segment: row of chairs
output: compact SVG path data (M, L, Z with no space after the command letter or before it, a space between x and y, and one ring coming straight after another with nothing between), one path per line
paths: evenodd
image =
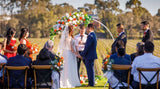
M51 84L46 83L45 82L46 77L52 77L49 75L53 72L46 73L46 75L44 76L39 73L37 73L37 70L42 70L42 69L46 70L50 70L52 66L53 65L32 65L31 68L33 69L34 79L34 87L35 89L40 88L50 88L51 86L53 81L51 79ZM4 69L3 70L2 82L4 83L4 73L6 69L7 83L8 83L7 86L8 89L11 88L15 87L14 86L10 86L9 77L9 71L12 70L22 70L23 72L24 73L20 74L25 76L24 79L24 86L19 86L25 89L27 88L27 72L29 68L29 66L7 66L3 63L1 63L0 66L0 70ZM35 75L41 76L41 79L43 81L37 84L37 78L39 78ZM18 84L18 81L21 76L20 76L17 78L16 78L14 77L16 76L11 76L16 80L15 83L16 84ZM46 86L41 85L43 84L45 83L45 85Z
M147 82L147 83L144 87L143 89L148 89L150 87L149 89L150 89L152 89L151 86L151 81L157 76L156 86L156 89L159 89L159 85L158 87L159 83L159 76L160 68L137 68L137 69L139 73L139 89L142 89L141 79L141 75ZM122 83L121 79L123 78L119 79L118 78L119 82L118 84L121 84L124 86L121 88L125 89L129 89L130 82L130 78L131 70L132 69L131 65L119 65L113 64L112 67L113 70L121 70L119 71L123 70L127 70L128 71L127 82L127 87L125 87ZM147 79L146 76L144 76L143 72L147 72L145 71L150 72L156 72L150 80ZM112 89L110 86L109 84L109 89ZM152 88L154 89L155 89L155 88Z

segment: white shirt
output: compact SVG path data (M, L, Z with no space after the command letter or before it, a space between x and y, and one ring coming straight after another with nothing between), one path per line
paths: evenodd
M78 51L83 51L84 49L87 38L87 35L85 33L81 39L81 35L79 34L75 36L76 46ZM79 43L82 39L82 44L79 44Z
M137 70L135 69L140 68L160 68L160 58L155 56L151 53L145 53L144 55L136 57L133 62L132 64L132 68L131 73L133 75L134 79L134 81L139 82L139 75ZM153 76L155 73L156 72L142 72L147 79L150 80ZM141 83L143 84L147 84L147 82L141 74ZM152 84L156 83L157 79L157 77L156 77L152 80L151 84ZM159 79L160 81L160 78Z
M7 60L3 57L0 55L0 63L7 63ZM1 70L0 72L0 76L1 78L3 74L3 70Z

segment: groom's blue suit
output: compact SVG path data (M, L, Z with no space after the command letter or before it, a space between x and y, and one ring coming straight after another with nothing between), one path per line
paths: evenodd
M89 83L90 86L94 86L95 82L94 67L94 60L97 59L97 55L96 51L97 41L96 36L94 32L92 32L88 35L87 40L85 46L84 51L81 52L83 53L79 54L84 58L86 67L87 68L87 72Z

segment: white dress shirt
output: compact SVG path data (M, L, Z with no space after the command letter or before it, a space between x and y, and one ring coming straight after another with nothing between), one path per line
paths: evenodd
M80 34L79 34L75 36L76 46L78 51L83 51L84 49L87 38L87 35L85 34L83 34L82 38ZM82 44L79 44L80 41L82 41Z
M139 75L137 70L135 69L140 68L160 68L160 58L155 56L151 53L145 53L144 55L136 57L133 62L132 64L132 68L131 73L133 76L134 77L134 81L139 82ZM147 79L150 80L156 72L142 72ZM147 82L141 74L141 83L143 84L147 84ZM152 80L151 84L152 84L156 83L157 77L156 77Z
M0 55L0 63L7 63L7 61L4 57ZM0 72L0 77L2 77L3 71L2 69Z

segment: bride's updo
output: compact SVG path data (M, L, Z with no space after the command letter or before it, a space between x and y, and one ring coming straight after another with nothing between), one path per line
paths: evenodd
M69 25L68 28L69 32L69 36L70 34L73 39L73 25Z

